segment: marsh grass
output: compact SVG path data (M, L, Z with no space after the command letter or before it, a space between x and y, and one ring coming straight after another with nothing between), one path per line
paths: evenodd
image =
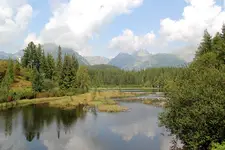
M73 109L80 105L81 105L99 108L102 109L98 111L114 112L113 111L114 109L117 113L119 110L124 111L125 109L124 107L120 107L117 102L111 99L113 97L120 97L120 98L124 97L128 97L135 96L135 94L130 92L131 93L124 93L117 91L106 91L104 92L91 92L74 96L55 97L45 98L29 99L15 101L11 102L1 103L0 106L0 110L26 106L30 105L39 104L45 104L51 107L62 109Z
M123 106L117 105L100 105L99 107L98 105L98 110L101 112L124 112L128 111L128 108Z

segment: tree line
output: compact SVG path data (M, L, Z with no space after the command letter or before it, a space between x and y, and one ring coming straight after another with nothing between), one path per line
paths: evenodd
M90 81L87 68L83 66L79 66L78 59L77 61L76 56L66 55L62 56L62 50L60 46L58 48L58 55L55 59L52 54L48 53L46 54L44 50L40 44L36 45L31 41L24 50L24 54L20 61L9 59L6 64L7 64L6 71L2 71L1 82L1 88L0 93L2 93L0 97L0 101L8 101L21 99L25 98L46 97L56 96L73 95L89 91ZM31 89L25 87L22 89L16 89L12 88L12 84L18 80L18 78L22 78L23 81L27 81L31 82Z
M98 65L94 67L89 67L88 71L91 79L91 86L94 87L109 87L109 86L113 87L117 86L126 87L139 87L162 88L166 85L167 80L171 78L181 70L183 68L173 67L151 68L139 71L129 71L118 69L120 68L113 67L106 65Z

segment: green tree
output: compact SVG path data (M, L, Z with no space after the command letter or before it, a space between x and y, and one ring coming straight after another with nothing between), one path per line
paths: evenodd
M71 81L73 80L72 73L72 61L70 56L66 55L64 57L64 61L62 70L60 79L60 83L59 83L61 88L64 89L68 89L73 87L73 83Z
M206 31L205 29L203 38L202 43L201 41L199 48L198 46L198 50L196 54L196 58L197 58L204 54L208 52L211 52L212 50L212 38L210 34L209 34L207 30Z
M73 82L73 87L75 88L77 85L77 72L79 68L79 64L75 56L72 56L71 60L72 58L71 62L72 60L72 62L71 66L72 64L71 68L72 66L72 71L71 69L72 73L71 71L72 77L72 81L70 82Z
M56 70L54 69L56 69L55 66L55 61L52 55L48 54L46 59L47 67L46 74L46 78L49 79L53 80L54 79Z
M30 42L26 48L24 50L24 54L22 58L22 63L23 67L28 67L32 68L34 67L37 60L36 45L32 42Z
M89 90L90 82L90 78L88 73L88 69L86 67L82 66L81 66L78 71L77 74L77 78L78 88L80 88L86 92Z
M57 64L57 77L59 81L60 77L62 69L62 51L61 46L58 47L58 51Z
M43 80L44 82L42 73L40 73L36 68L33 70L33 74L32 87L35 92L41 92L43 89Z
M192 68L188 68L181 72L174 82L170 82L168 89L169 93L168 94L169 100L167 104L167 107L160 117L161 124L165 126L171 133L177 136L183 143L188 149L206 149L210 147L211 142L220 142L225 139L225 135L223 134L225 130L225 123L224 119L225 115L225 86L224 82L225 80L225 76L224 72L219 70L215 68L205 68L200 70L194 67Z

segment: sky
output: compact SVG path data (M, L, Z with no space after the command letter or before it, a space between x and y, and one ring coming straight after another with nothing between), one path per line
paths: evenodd
M42 44L47 43L52 43L73 49L85 56L98 56L113 57L121 52L130 53L140 50L146 50L152 53L174 53L186 59L194 55L199 42L200 42L205 28L213 35L221 29L222 25L225 21L225 0L15 0L0 0L0 51L14 53L23 48L31 41Z

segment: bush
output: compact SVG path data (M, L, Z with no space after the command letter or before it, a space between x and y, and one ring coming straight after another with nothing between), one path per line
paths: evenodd
M4 88L0 88L0 103L5 102L7 101L8 95L7 89Z
M34 91L33 93L32 89L28 88L24 89L16 89L10 90L9 94L7 95L13 98L12 99L12 100L16 100L29 99L33 99L35 96Z

